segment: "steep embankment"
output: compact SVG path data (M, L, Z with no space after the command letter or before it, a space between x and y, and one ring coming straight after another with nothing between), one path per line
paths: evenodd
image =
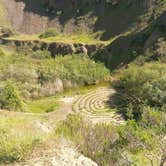
M15 39L1 38L0 41L0 43L5 45L12 46L18 50L24 49L25 50L32 49L33 51L42 50L46 50L50 51L51 55L54 56L58 55L75 54L85 54L85 51L83 50L86 50L88 54L89 55L102 49L106 46L105 45L101 43L97 44L93 44L75 43L69 43L59 42L53 41L49 42L38 40L19 40Z
M138 30L140 23L136 26L132 25L137 22L139 17L146 13L147 8L146 1L138 1L132 2L124 0L117 0L116 3L108 3L105 1L97 1L93 0L89 1L83 1L81 0L77 1L73 0L73 1L64 0L50 1L51 3L49 5L47 0L42 1L38 0L0 0L0 3L6 8L8 16L12 25L14 29L20 32L31 34L32 33L39 33L49 27L55 27L59 30L61 30L64 32L85 32L89 31L93 32L96 31L103 31L104 33L102 37L107 39L118 35L133 28Z

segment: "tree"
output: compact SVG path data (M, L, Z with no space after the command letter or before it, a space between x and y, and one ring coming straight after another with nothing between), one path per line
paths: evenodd
M19 111L17 110L22 110L22 105L23 103L20 96L18 91L12 83L11 81L8 81L5 86L0 97L0 102L2 109L12 110Z

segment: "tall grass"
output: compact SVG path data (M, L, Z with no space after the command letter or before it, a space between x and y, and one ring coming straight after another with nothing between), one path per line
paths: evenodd
M31 152L37 142L39 142L40 138L38 135L34 135L33 132L30 131L30 127L27 120L23 118L6 118L2 116L0 119L0 164L5 163L10 163L16 161L22 161L26 159L26 158Z

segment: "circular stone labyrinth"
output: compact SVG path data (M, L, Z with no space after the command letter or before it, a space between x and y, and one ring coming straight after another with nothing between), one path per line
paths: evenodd
M115 94L115 90L108 88L103 88L105 87L98 89L90 92L84 95L79 96L78 98L73 105L73 111L76 112L81 113L87 116L95 123L103 122L106 123L111 122L118 125L122 124L126 123L125 122L122 116L112 109L110 109L109 103L111 96L113 96Z

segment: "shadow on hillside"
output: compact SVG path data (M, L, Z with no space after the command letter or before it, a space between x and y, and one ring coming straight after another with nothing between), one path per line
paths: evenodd
M129 63L133 61L141 55L144 55L144 59L146 57L145 53L147 48L149 49L150 48L155 49L154 46L157 42L159 38L164 37L165 37L166 25L165 19L166 17L166 12L164 12L158 19L151 22L148 27L139 32L135 33L135 32L128 35L119 37L115 40L103 50L100 50L102 51L96 53L94 57L95 60L98 61L104 62L107 67L111 70L112 70L123 67L127 67ZM146 44L149 43L148 45Z
M104 1L100 1L96 2L95 0L88 1L90 0L80 0L78 1L74 0L68 1L70 0L56 0L56 4L54 1L51 5L49 13L48 11L47 11L49 3L45 0L41 1L42 0L15 0L18 2L23 1L26 5L24 9L25 12L32 12L38 14L42 16L47 16L51 19L58 18L61 24L61 25L65 25L66 22L72 18L76 19L75 20L75 24L77 25L77 22L80 18L80 16L84 16L89 13L92 17L97 17L97 21L95 23L94 27L94 31L103 31L104 33L102 37L103 40L105 40L120 34L130 28L130 27L137 19L137 18L145 13L144 5L143 4L143 0L136 1L132 2L133 1L126 2L126 0L121 0L118 5L113 5L109 4ZM62 12L60 16L57 15L57 11L61 11Z

